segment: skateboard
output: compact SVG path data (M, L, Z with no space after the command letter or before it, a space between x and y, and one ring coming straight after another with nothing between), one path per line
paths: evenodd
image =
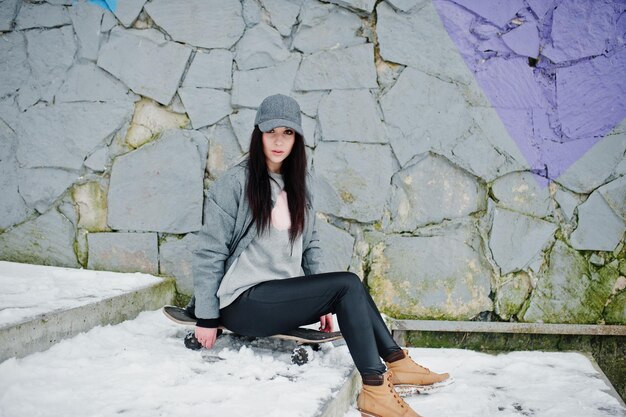
M303 365L309 361L307 346L316 351L320 350L322 343L337 341L343 338L340 332L324 332L317 330L305 328L298 328L279 334L263 337L256 337L240 335L230 331L221 325L218 331L218 337L231 337L241 343L262 348L266 347L292 350L291 361L297 365ZM161 308L165 316L169 319L179 324L190 326L195 326L197 319L184 308L168 305ZM200 350L202 346L195 336L195 331L189 331L184 339L184 343L187 348L194 350Z

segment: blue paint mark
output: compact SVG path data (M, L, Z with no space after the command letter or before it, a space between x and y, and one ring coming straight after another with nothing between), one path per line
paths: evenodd
M117 7L117 0L90 0L88 1L96 5L112 12L115 12Z

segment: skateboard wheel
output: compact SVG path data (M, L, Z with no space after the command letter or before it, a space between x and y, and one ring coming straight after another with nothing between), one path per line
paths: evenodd
M309 359L308 353L304 347L299 347L295 349L294 350L291 359L293 363L299 366L303 365L307 363Z
M201 349L202 346L195 336L195 335L192 331L185 336L184 343L188 349L197 350Z

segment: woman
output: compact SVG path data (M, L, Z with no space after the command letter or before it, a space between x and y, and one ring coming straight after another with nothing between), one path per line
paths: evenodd
M237 333L252 336L267 336L319 321L321 331L333 331L332 313L336 315L351 355L362 377L364 386L358 400L358 407L363 416L388 417L418 416L395 392L394 385L426 385L445 380L449 375L434 373L418 365L394 342L375 305L357 275L347 272L320 273L320 249L315 226L315 217L307 184L307 167L300 110L296 100L278 93L264 99L257 112L247 159L222 175L210 188L205 201L205 219L199 234L193 269L195 296L188 308L198 318L195 334L199 342L208 349L215 343L219 324Z

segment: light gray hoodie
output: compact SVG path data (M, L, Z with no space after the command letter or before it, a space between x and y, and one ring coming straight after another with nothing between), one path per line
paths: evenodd
M246 159L226 172L213 183L205 196L203 224L197 236L197 245L193 253L193 277L195 301L195 314L197 318L208 319L219 317L219 302L217 291L227 270L256 236L256 227L252 223L252 215L246 193L246 184L248 169L248 160ZM315 225L316 218L310 192L306 206L305 226L302 236L302 268L306 276L320 273L321 250Z

